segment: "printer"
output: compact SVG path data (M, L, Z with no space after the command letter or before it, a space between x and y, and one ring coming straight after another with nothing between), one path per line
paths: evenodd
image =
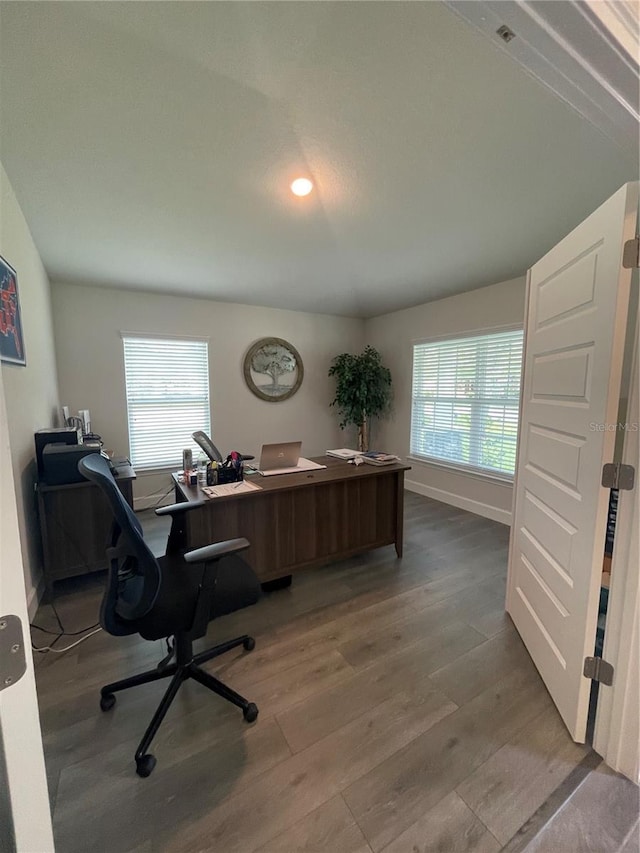
M44 469L43 452L45 447L50 444L59 444L69 446L76 446L80 444L82 440L82 435L79 429L71 427L43 429L36 431L34 436L38 479L43 479Z
M87 479L78 471L78 462L85 456L99 452L95 447L84 445L47 444L44 448L42 453L43 467L42 481L48 485L61 485L81 482Z

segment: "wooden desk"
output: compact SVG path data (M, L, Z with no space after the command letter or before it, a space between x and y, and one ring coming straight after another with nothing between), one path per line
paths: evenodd
M69 577L107 569L106 548L113 517L105 496L96 485L88 481L63 485L48 485L39 481L37 486L39 517L43 548L43 566L47 592L50 596L55 581ZM133 506L132 482L137 477L132 466L119 466L116 481L129 505Z
M263 583L289 576L299 568L318 565L393 543L398 556L402 556L404 472L410 467L402 464L380 467L364 464L357 466L329 457L318 457L312 460L327 465L326 469L268 477L253 475L246 479L262 488L258 491L208 500L199 487L179 484L174 474L176 502L206 500L205 505L184 515L185 547L196 548L223 539L246 537L252 545L245 557Z

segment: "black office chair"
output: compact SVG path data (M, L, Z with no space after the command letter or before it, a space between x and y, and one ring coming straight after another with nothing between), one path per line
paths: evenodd
M192 678L240 708L247 722L253 722L258 716L258 707L200 668L200 664L241 645L249 652L255 647L253 637L244 635L194 655L193 640L205 636L210 618L256 603L261 594L259 581L247 563L236 555L250 546L246 539L228 540L186 552L179 547L181 522L185 513L202 503L178 504L156 510L158 515L171 515L173 523L165 557L156 558L145 543L140 523L117 486L106 459L96 453L79 460L78 469L85 477L100 487L109 502L114 518L107 554L109 565L108 579L100 610L100 623L104 630L115 636L139 633L144 639L153 640L174 637L173 654L155 669L102 687L100 705L104 712L114 707L116 691L170 677L171 681L135 753L136 769L139 776L148 777L157 762L148 749L183 681Z

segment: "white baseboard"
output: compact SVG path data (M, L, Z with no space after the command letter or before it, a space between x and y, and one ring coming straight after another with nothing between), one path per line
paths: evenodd
M511 525L511 512L485 503L461 496L457 494L433 487L414 481L405 479L405 489L474 513L509 526Z
M31 587L27 594L27 608L29 620L33 621L39 605L44 593L45 585L44 579L41 575L36 586Z

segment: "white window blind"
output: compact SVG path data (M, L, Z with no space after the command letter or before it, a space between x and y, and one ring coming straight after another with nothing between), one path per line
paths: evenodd
M191 447L195 458L199 449L190 437L193 432L200 429L210 435L209 379L208 366L208 342L200 340L177 339L123 336L129 436L130 457L134 468L182 467L182 450Z
M414 345L413 358L413 384L410 446L411 454L501 475L513 475L515 468L523 336L522 330Z

